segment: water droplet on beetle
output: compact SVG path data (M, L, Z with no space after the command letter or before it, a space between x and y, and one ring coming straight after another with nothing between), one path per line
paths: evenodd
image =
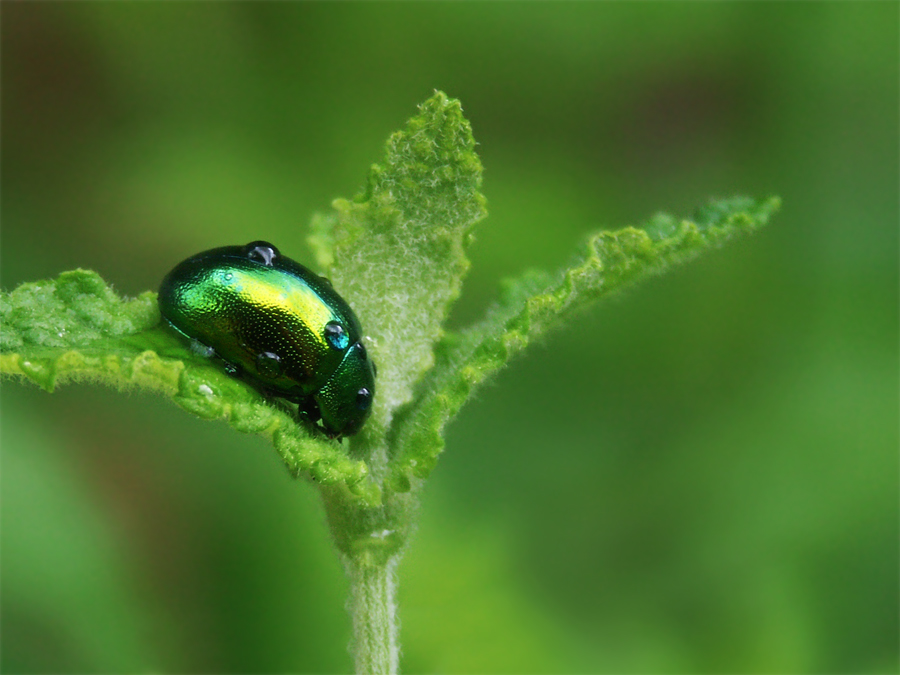
M359 354L359 357L363 360L367 360L367 351L363 341L358 341L355 346Z
M228 281L232 280L233 276L234 275L230 272L229 272L224 275L224 280L227 281Z
M371 404L371 392L365 387L358 390L356 397L356 408L362 411L367 409Z
M282 372L281 358L275 352L261 352L256 359L256 365L258 373L262 376L272 378L278 377Z
M326 324L324 328L324 332L326 340L331 347L340 350L346 349L349 344L349 336L342 325L338 322L332 321Z
M263 264L270 267L273 266L275 260L280 254L279 250L269 242L259 240L247 244L244 248L245 253L249 259Z

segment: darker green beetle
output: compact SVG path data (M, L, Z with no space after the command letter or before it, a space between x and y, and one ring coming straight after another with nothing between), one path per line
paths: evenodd
M376 370L361 339L363 331L353 311L332 287L329 281L281 254L273 245L259 240L243 246L227 246L198 253L179 264L163 279L158 298L161 314L173 328L223 361L228 372L252 382L268 395L282 397L298 404L301 417L312 422L321 419L325 434L334 439L357 433L370 413Z

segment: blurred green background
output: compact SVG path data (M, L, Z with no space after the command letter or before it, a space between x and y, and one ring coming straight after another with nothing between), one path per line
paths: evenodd
M767 229L583 316L505 371L450 427L446 452L422 498L420 527L400 568L404 672L499 673L781 673L898 672L898 615L898 268L900 80L897 3L57 3L2 4L2 287L80 267L94 268L126 295L154 288L172 264L203 248L267 238L297 259L310 261L305 229L311 214L357 192L387 139L437 87L461 100L480 144L491 216L480 226L470 278L452 321L459 326L477 318L495 295L499 280L530 267L558 268L588 230L636 223L660 208L685 215L709 196L781 194L785 208ZM2 671L7 672L349 672L349 625L344 606L347 587L313 486L292 480L266 443L190 417L162 399L74 385L52 395L7 382L2 389Z

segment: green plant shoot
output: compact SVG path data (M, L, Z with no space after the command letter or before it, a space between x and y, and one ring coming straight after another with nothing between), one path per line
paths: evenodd
M396 567L411 530L416 496L444 448L443 430L478 388L534 340L596 302L765 224L780 205L777 197L758 202L743 197L714 201L699 209L692 220L658 214L642 226L591 234L570 266L553 274L532 271L505 283L501 298L482 320L459 332L442 328L470 265L465 255L476 223L486 216L485 199L480 192L481 167L471 130L458 102L437 91L403 129L390 137L383 162L372 167L365 190L352 200L337 199L330 213L313 217L310 237L320 272L328 276L359 317L379 373L372 416L360 433L341 444L300 423L288 405L267 399L249 385L231 377L161 324L154 291L132 299L120 298L96 272L80 269L61 273L56 279L28 283L0 296L0 373L32 382L51 393L61 383L92 382L159 393L194 415L268 438L293 476L310 478L321 491L335 543L351 579L354 634L352 649L358 673L394 673L400 665L396 608Z

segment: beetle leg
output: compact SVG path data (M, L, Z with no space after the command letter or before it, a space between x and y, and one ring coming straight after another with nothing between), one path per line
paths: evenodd
M330 432L316 422L321 421L321 415L319 407L312 396L295 399L298 405L297 414L298 420L313 425L328 438L332 440L336 440L340 443L343 439L343 434L339 432L336 434Z
M321 416L318 405L312 397L309 397L305 399L298 400L298 408L297 417L303 421L314 424L320 420Z

